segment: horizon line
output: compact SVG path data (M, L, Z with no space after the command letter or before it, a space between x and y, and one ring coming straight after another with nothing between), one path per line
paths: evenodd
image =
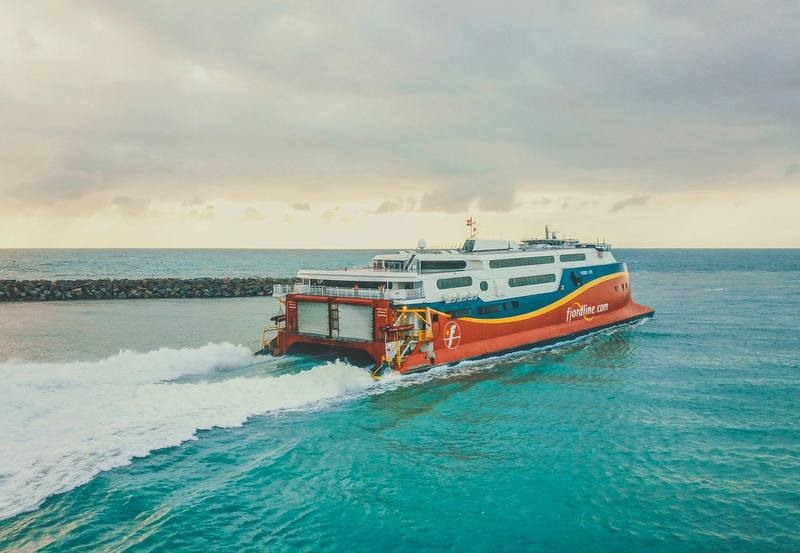
M246 251L380 251L389 250L393 251L414 250L419 249L414 247L392 247L380 248L358 247L331 248L299 247L266 247L262 248L254 247L132 247L121 246L117 247L0 247L0 251L15 251L24 250L55 251L88 250L92 251L135 250L162 250L167 251L190 250L204 251L223 250ZM631 247L620 246L616 247L611 246L610 250L732 250L799 250L800 246L787 247L779 246L747 247L693 246L670 246L648 247L639 246ZM442 247L425 248L429 250L461 249L457 246L440 246Z

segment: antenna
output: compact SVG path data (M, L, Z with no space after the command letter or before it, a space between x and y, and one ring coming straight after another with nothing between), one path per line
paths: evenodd
M468 230L468 236L471 240L477 238L478 233L475 220L471 215L467 220L466 223Z

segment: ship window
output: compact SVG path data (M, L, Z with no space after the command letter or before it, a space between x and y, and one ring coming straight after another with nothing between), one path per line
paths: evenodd
M501 312L506 310L508 304L502 303L495 303L497 304L492 304L478 307L479 314L492 314Z
M510 287L515 287L532 285L553 282L556 280L555 274L547 274L543 275L537 275L521 277L513 277L507 280Z
M471 252L474 250L475 240L471 239L467 239L469 240L466 240L462 249L466 252Z
M421 271L451 271L466 269L466 260L429 260L427 261L421 261Z
M460 309L452 311L450 314L452 318L468 317L471 313L471 309L467 308L463 308L465 309Z
M568 254L560 255L559 259L563 262L585 261L586 256L583 252L579 254Z
M507 258L493 259L489 261L489 267L495 269L513 267L525 266L554 263L555 260L553 256L540 256L536 257L529 257Z
M483 291L487 291L488 289L488 283L485 281L481 281L480 285L480 289Z
M463 287L467 287L472 285L472 278L468 276L463 277L458 277L439 279L437 281L437 289L446 289Z
M512 304L512 309L516 310L517 309L519 308L519 302L517 301L513 301Z

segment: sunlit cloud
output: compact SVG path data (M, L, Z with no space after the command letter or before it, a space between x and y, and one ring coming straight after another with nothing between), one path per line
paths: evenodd
M417 207L417 201L413 198L401 198L397 199L383 200L374 211L375 214L383 214L394 213L400 211L414 211Z
M242 219L249 221L259 221L264 220L264 216L254 207L246 207L242 212Z

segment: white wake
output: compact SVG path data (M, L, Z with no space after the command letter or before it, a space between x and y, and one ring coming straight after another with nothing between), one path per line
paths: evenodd
M243 367L255 362L248 348L226 344L211 344L197 349L162 349L146 353L125 351L101 361L64 363L36 363L13 361L0 364L0 520L37 507L48 496L67 491L89 481L97 473L127 464L135 457L143 456L156 449L173 446L194 438L197 430L241 425L249 417L271 411L312 405L376 386L365 370L339 362L326 364L303 372L279 376L233 377L211 381L170 381L184 376L216 373Z
M274 411L319 405L323 402L414 385L434 379L452 378L488 370L501 363L545 353L599 334L613 334L619 327L525 352L517 352L487 359L463 361L457 364L403 377L391 373L376 383L365 370L342 362L329 363L298 373L275 376L237 376L224 374L254 363L254 359L247 347L213 343L197 349L161 349L146 353L127 351L97 362L39 363L13 361L0 363L0 520L37 508L48 496L70 490L87 482L97 473L124 465L152 451L194 439L197 430L241 425L251 416ZM195 375L215 375L206 381L184 377Z

